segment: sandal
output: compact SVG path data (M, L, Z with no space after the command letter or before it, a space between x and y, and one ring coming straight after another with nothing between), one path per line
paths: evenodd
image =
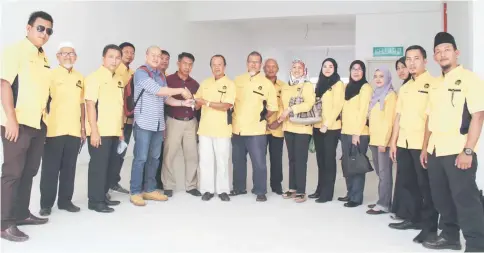
M284 199L288 199L293 198L296 194L296 192L294 191L286 191L286 192L282 194L282 196Z
M304 194L296 194L294 198L295 202L300 203L305 202L306 200L306 195Z

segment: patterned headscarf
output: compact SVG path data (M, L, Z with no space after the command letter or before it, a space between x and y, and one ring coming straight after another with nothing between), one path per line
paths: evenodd
M296 59L292 62L291 67L291 68L289 71L290 80L289 81L289 85L294 85L302 83L309 81L307 68L305 63L301 60L300 59ZM297 63L301 64L304 70L302 77L296 78L292 75L292 68L295 64L299 64Z
M377 102L380 102L380 110L384 110L384 101L388 93L393 90L392 80L392 76L391 73L387 67L383 66L376 68L374 72L379 71L383 72L384 76L384 82L383 86L375 88L370 102L369 111L370 112L372 108L376 105Z

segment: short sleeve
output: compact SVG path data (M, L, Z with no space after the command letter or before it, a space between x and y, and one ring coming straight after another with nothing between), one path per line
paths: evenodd
M19 55L20 53L16 47L10 47L5 49L2 53L0 65L0 79L3 79L8 82L12 85L15 79L18 74L20 66L20 62L19 60L21 56Z
M84 99L87 100L94 102L97 102L99 94L99 90L100 86L99 82L93 77L92 76L85 79L84 94Z
M202 99L203 97L203 88L199 88L195 94L194 93L194 98L197 99ZM206 82L202 82L202 86L204 83Z
M226 85L227 87L227 89L225 94L223 97L221 102L224 103L231 104L233 105L235 101L236 91L235 84L232 82L231 82ZM200 90L202 90L201 88Z
M477 76L476 74L472 73L472 76L468 82L466 82L467 86L466 93L466 100L468 108L468 109L471 114L479 112L484 111L484 101L483 97L484 91L484 81Z
M403 105L402 95L403 93L403 87L402 87L399 92L399 94L397 98L396 108L395 111L397 114L401 114Z

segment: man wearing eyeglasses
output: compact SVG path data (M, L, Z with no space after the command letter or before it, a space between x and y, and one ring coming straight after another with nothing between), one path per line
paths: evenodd
M47 126L47 136L44 148L40 185L41 201L40 200L41 209L39 213L42 217L50 215L58 192L58 197L57 204L59 209L71 212L79 212L80 208L76 206L72 203L77 159L81 144L86 140L85 121L85 110L83 94L84 92L84 77L77 71L73 67L77 59L75 49L73 44L69 42L64 42L59 45L57 56L60 66L53 70L52 73L49 96L44 120ZM59 191L56 189L59 184Z
M53 20L51 15L42 11L38 11L31 14L28 20L26 38L6 48L2 55L0 71L1 80L1 98L2 108L0 112L1 134L3 146L4 160L2 165L1 188L1 237L6 240L19 242L28 240L29 236L18 229L18 225L36 225L48 223L48 219L39 218L31 214L29 208L33 176L37 174L43 152L46 133L46 127L42 120L42 114L46 106L49 94L50 76L50 66L43 47L53 33Z

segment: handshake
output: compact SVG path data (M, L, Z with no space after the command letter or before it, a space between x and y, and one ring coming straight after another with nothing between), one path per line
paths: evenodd
M187 99L192 99L193 97L193 96L189 89L185 87L186 88L182 88L183 90L180 94L184 99L189 100Z

